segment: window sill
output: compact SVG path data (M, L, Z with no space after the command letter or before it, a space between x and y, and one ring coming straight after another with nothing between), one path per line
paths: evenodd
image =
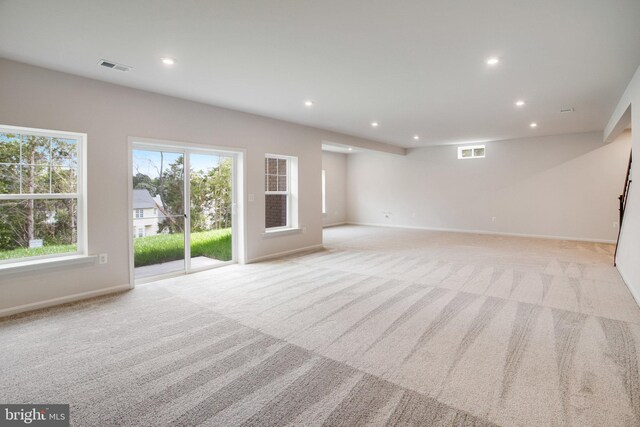
M271 230L266 230L262 235L263 239L283 236L297 234L302 233L303 230L300 228L287 228L283 229Z
M0 276L3 275L23 273L27 272L44 270L52 268L74 265L85 265L94 263L97 257L94 255L73 255L69 256L65 256L16 262L5 264L0 264Z

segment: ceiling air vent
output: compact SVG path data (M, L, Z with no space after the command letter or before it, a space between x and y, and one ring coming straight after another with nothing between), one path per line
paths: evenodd
M571 113L575 111L574 108L570 107L564 107L560 109L561 114L562 113Z
M101 66L112 69L120 71L129 71L133 69L133 67L117 63L112 61L109 61L102 59L97 63Z

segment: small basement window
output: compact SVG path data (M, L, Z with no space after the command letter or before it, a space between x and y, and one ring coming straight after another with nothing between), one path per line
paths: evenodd
M468 146L458 147L458 159L485 158L485 145L479 145L477 146Z

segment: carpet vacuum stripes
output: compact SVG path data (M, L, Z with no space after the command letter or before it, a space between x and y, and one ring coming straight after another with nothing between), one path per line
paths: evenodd
M605 244L352 226L325 229L325 250L251 265L235 265L143 285L128 293L95 299L1 320L0 403L70 403L73 426L184 426L199 425L232 426L320 425L333 426L388 425L443 426L505 425L640 426L640 310L611 263L613 246Z

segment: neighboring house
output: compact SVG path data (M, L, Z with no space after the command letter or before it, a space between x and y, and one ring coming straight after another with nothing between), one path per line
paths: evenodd
M133 234L135 238L155 235L159 233L159 223L163 221L165 217L162 211L162 202L158 196L152 197L148 190L144 189L133 189Z

